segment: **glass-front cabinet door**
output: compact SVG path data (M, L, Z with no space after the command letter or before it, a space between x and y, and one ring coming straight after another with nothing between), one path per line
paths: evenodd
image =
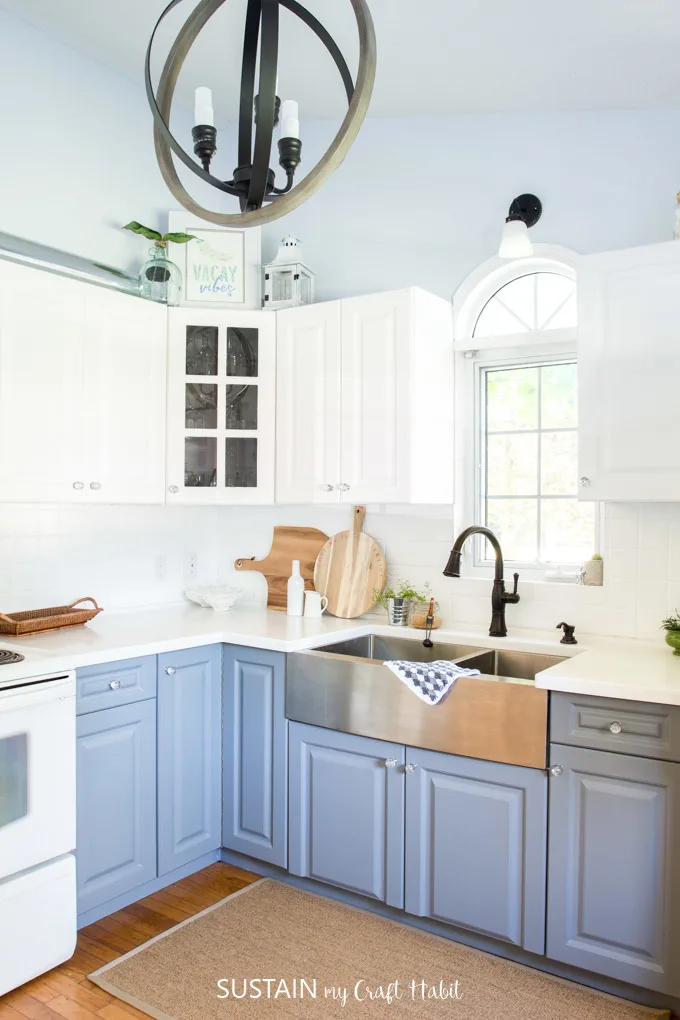
M275 315L269 312L231 312L224 310L171 309L170 315L167 502L222 504L268 503L274 501L275 383Z

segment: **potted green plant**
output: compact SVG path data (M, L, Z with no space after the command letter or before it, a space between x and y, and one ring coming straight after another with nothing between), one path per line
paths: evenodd
M398 580L392 583L388 582L383 590L373 589L373 596L377 604L386 609L388 616L388 623L393 626L408 626L413 603L429 601L431 594L429 582L425 585L423 589L419 590L407 580Z
M123 228L141 235L155 243L149 251L149 259L142 267L139 274L140 284L140 295L145 298L171 305L179 305L182 287L182 276L180 268L167 257L167 248L168 242L183 244L195 239L195 235L179 232L170 232L163 234L136 221L131 221Z
M680 615L676 609L672 615L662 621L661 627L666 631L666 643L674 650L674 655L680 655Z

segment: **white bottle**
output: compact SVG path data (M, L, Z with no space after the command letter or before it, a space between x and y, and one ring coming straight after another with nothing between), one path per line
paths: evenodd
M288 580L287 585L287 615L301 617L303 613L305 583L300 573L300 560L293 560L292 565L292 574Z

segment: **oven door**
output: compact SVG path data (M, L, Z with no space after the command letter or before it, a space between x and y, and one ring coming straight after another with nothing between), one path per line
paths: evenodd
M73 673L50 678L40 678L24 685L0 687L0 880L71 851L75 846L75 704Z

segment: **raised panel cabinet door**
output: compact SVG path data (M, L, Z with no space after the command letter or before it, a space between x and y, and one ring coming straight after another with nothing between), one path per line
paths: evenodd
M167 339L167 309L162 304L88 285L85 298L84 376L86 419L86 475L83 496L90 503L162 504L165 500L166 361Z
M411 377L413 358L413 297L411 291L405 290L342 300L342 356L341 497L344 502L388 502L409 503L409 457Z
M158 655L158 875L164 875L221 846L221 645L211 645Z
M148 700L79 716L77 723L77 830L76 843L78 912L82 913L156 878L156 701Z
M3 261L0 265L0 465L0 502L82 502L84 490L83 438L87 427L84 408L83 362L84 295L88 285L53 274Z
M290 782L289 805L289 869L292 873L341 887L398 908L404 907L404 746L296 723L291 723L289 733Z
M288 724L285 715L285 654L232 646L225 646L223 660L223 846L282 867L287 865L288 830L287 799Z
M428 917L519 946L531 952L543 954L545 943L545 892L547 820L547 778L543 771L410 748L406 752L406 852L405 909L414 915Z
M680 246L673 242L588 256L579 259L579 453L580 497L586 500L680 501L680 448L665 438L677 434L680 424L680 405L677 392L677 380L680 376L680 349L677 340L680 317Z
M680 888L680 765L618 754L551 744L551 765L559 774L550 777L547 955L553 959L636 985L674 995L680 994Z
M335 301L279 311L277 315L277 434L276 501L280 503L338 503L340 499L340 432L341 302Z
M172 308L168 314L167 503L210 505L273 504L275 484L276 380L276 315L267 311L230 311L226 309Z

